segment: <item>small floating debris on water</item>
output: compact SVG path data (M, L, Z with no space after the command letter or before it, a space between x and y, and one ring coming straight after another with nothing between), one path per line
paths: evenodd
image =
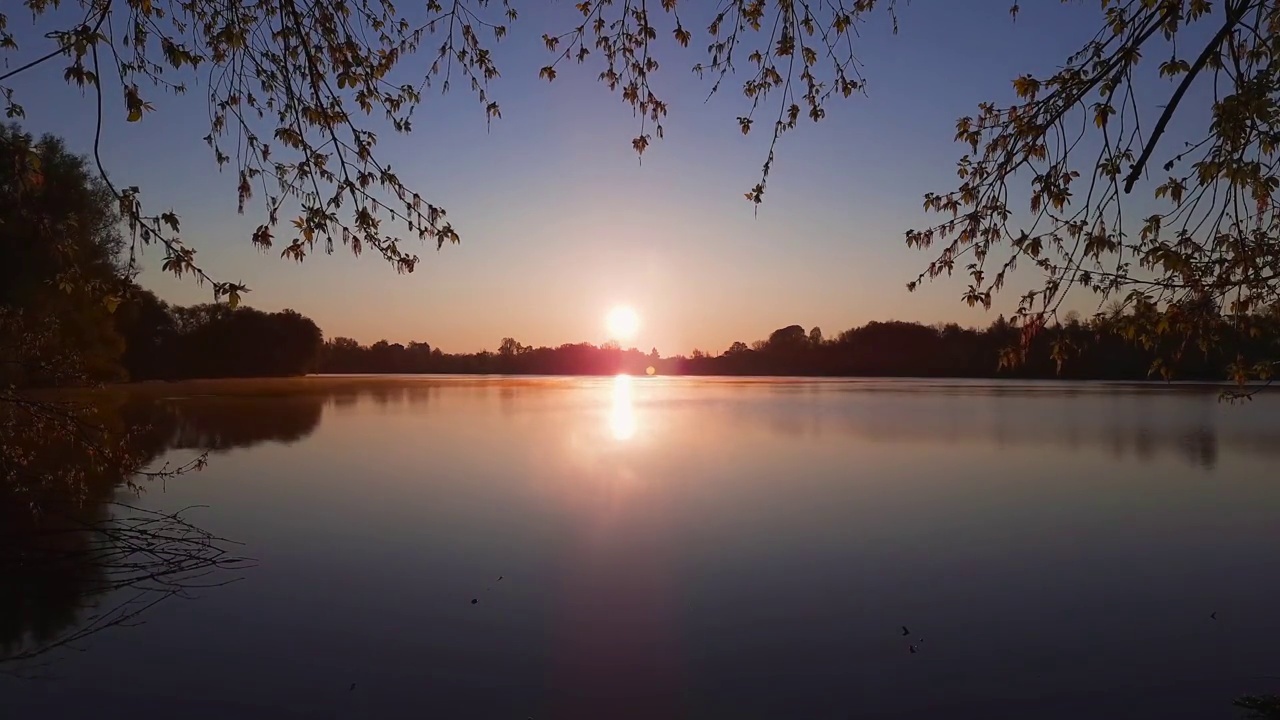
M914 644L909 646L909 652L912 654L917 654L918 652L918 647Z
M911 634L910 631L907 627L908 626L903 625L901 628L902 632L902 636L908 636Z
M474 598L471 600L471 604L474 605L478 604L478 598Z
M349 692L352 691L354 691L356 687L356 683L352 683L349 688Z
M1209 617L1213 620L1217 620L1217 612L1215 611L1211 613Z

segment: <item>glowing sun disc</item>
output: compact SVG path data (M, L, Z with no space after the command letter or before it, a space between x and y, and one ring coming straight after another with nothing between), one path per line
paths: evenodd
M618 340L632 340L638 331L640 323L639 317L633 308L626 306L616 306L610 310L606 318L606 328L611 339Z

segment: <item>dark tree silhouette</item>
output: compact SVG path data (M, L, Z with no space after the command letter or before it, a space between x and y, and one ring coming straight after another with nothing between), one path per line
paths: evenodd
M266 377L304 374L312 370L322 343L322 333L313 321L292 310L268 313L245 307L231 308L224 304L208 304L174 309L173 313L178 331L171 348L171 377Z
M13 125L0 125L0 313L7 321L0 319L0 353L16 352L21 342L18 327L44 334L43 350L50 354L74 356L81 375L90 380L114 380L123 378L119 361L124 346L110 315L120 300L120 256L123 247L116 202L102 182L91 175L84 160L67 151L63 143L50 135L36 140ZM54 375L47 363L19 364L13 356L0 358L0 383L23 385L51 383Z
M822 339L821 329L792 325L773 331L768 339L751 344L735 342L719 356L696 350L689 356L661 357L611 345L569 344L553 348L528 346L504 337L497 352L446 354L436 350L413 357L405 347L381 341L366 347L349 338L337 338L324 344L316 369L324 373L643 374L650 367L663 374L722 375L774 375L1145 380L1174 374L1187 379L1218 381L1230 378L1235 355L1217 348L1182 353L1173 365L1131 335L1132 313L1122 312L1113 316L1100 316L1085 322L1077 318L1047 326L1021 350L1019 362L1008 362L1009 348L1020 346L1021 331L1001 315L985 329L967 329L953 323L934 326L899 321L875 322L843 331L830 341ZM1268 312L1252 319L1256 334L1234 338L1231 348L1264 353L1280 339L1280 313Z

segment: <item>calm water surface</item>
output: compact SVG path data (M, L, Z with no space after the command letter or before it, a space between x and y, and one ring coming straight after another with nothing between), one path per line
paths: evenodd
M148 611L139 627L112 628L59 657L35 681L0 677L0 717L363 718L639 718L1237 717L1232 697L1279 690L1280 648L1280 398L1228 407L1209 389L1091 384L896 381L369 378L167 387L176 425L169 460L191 458L197 446L215 448L206 471L150 487L137 503L164 511L205 504L190 516L259 561L237 583L166 602Z

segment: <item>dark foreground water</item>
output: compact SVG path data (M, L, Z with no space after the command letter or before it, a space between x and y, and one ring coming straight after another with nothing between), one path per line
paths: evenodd
M149 487L136 504L168 511L199 503L190 517L258 561L236 583L165 601L138 618L142 624L107 629L18 679L0 674L0 718L736 718L1232 718L1237 695L1279 691L1280 649L1280 397L1264 397L1242 407L1219 404L1214 390L1162 386L780 380L376 378L166 387L173 461L215 447L207 470ZM50 591L42 603L80 603L79 612L30 612L41 636L55 636L112 598L63 598Z

